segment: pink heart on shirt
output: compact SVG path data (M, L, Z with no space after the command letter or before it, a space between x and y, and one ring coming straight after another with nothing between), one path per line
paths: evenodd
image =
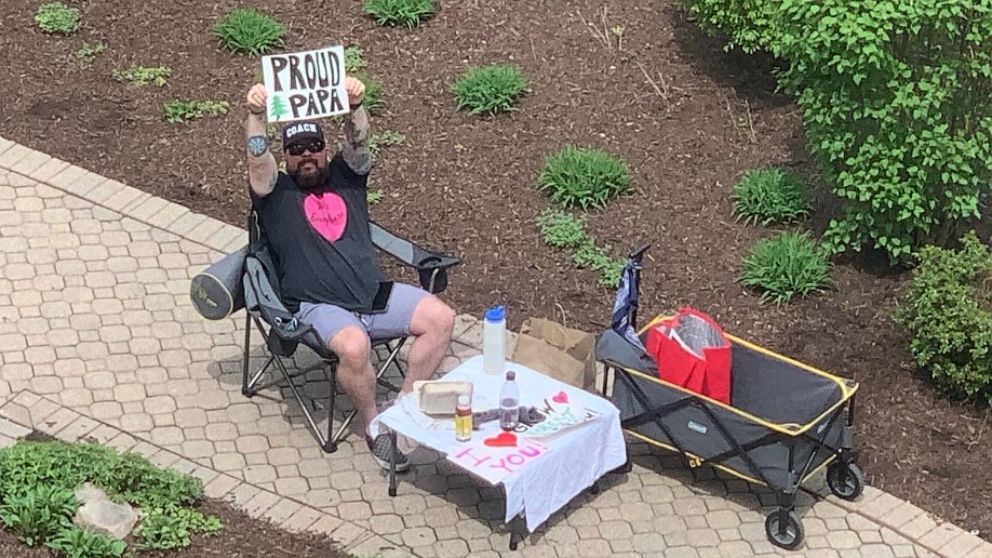
M347 222L347 209L343 198L332 192L326 192L322 194L308 194L304 201L304 210L308 221L314 229L330 242L335 242L341 238L345 230Z

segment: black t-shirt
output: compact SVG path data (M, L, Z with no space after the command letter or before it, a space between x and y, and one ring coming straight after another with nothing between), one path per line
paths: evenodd
M376 293L384 280L370 236L366 193L367 175L358 175L349 168L339 152L328 163L328 183L308 190L300 189L287 174L280 172L275 188L268 196L259 197L252 191L252 196L277 269L282 301L290 311L297 312L300 302L333 304L352 311L370 312Z

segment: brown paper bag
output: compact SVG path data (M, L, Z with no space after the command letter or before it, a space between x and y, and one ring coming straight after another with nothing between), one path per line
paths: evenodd
M578 330L567 328L555 322L538 318L529 318L522 325L511 360L569 384L584 389L590 390L594 388L596 371L595 354L595 336Z

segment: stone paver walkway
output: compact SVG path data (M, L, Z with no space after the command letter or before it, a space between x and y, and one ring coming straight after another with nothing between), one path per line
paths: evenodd
M730 557L778 555L821 557L868 557L937 556L978 558L992 556L992 545L905 502L869 487L860 502L844 503L817 487L799 499L807 540L799 551L787 553L766 542L763 523L773 496L738 480L716 478L705 469L696 482L673 457L634 443L635 465L630 475L609 477L600 495L583 494L511 554L500 518L503 501L499 490L482 486L425 449L413 453L414 471L404 476L398 497L388 497L385 477L353 435L333 455L322 454L303 425L299 411L277 391L248 400L240 394L240 356L244 330L243 315L217 322L204 321L192 308L188 300L189 278L246 240L241 230L0 138L0 402L9 429L0 428L0 443L20 427L40 427L78 437L82 431L103 440L119 440L170 465L228 481L211 489L253 512L299 529L315 524L355 552L426 556L599 556ZM459 316L455 343L443 366L446 371L479 352L481 326L470 316ZM317 359L301 351L294 365L303 368L314 366Z

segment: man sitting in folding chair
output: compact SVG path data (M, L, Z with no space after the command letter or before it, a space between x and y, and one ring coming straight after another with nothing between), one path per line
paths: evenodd
M267 140L267 95L264 86L256 83L247 94L248 116L246 126L250 196L272 255L283 304L304 324L309 324L338 359L337 377L356 405L370 451L380 465L388 469L391 447L388 435L370 432L369 425L378 412L375 398L376 374L371 362L371 340L407 336L415 337L409 351L407 372L400 393L411 393L414 381L429 379L438 368L450 345L454 321L453 310L433 294L415 286L387 281L379 266L370 233L366 186L371 165L368 116L361 103L366 86L359 80L348 76L346 86L352 110L344 120L345 142L342 149L330 156L321 126L315 122L292 123L282 133L286 172L280 172ZM397 454L397 471L409 466L405 456Z

